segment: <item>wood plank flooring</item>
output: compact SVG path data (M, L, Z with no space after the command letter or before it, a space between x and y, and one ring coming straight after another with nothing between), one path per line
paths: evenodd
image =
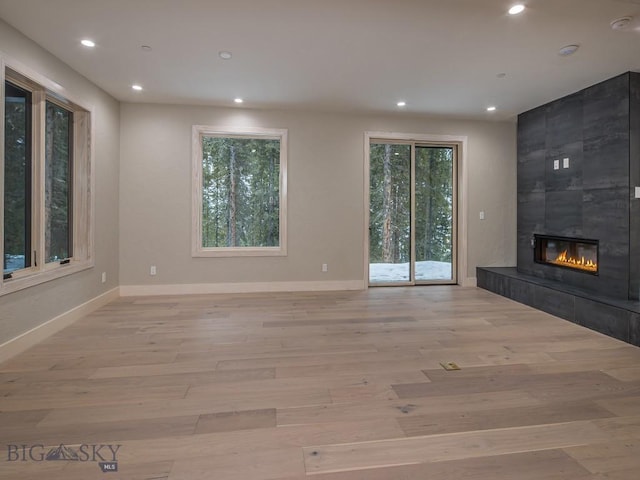
M606 480L637 480L640 476L640 349L479 289L455 287L376 288L360 292L295 293L121 298L0 366L0 479L253 480ZM42 457L62 444L79 458L45 461ZM102 473L99 462L113 460L109 447L116 448L117 472ZM445 372L439 362L456 362L462 370Z

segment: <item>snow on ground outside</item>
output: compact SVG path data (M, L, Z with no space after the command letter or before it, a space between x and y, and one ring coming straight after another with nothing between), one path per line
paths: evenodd
M20 269L25 268L25 259L24 255L11 255L7 254L5 257L5 261L6 265L3 270L3 273L8 273Z
M403 263L401 264L370 264L370 282L387 283L409 281L409 263ZM432 261L424 261L422 262L416 262L416 280L444 280L451 279L451 263ZM7 264L4 270L5 273L24 268L24 256L18 255L6 255L6 260Z
M369 266L370 281L380 283L405 282L409 281L409 263L395 264L388 264L374 263ZM424 261L422 262L416 262L416 280L448 280L452 278L451 263L432 261Z

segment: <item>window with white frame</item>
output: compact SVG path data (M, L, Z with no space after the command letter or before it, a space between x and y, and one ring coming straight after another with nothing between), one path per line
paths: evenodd
M72 273L91 266L91 203L90 112L53 91L54 83L42 78L34 79L7 67L3 71L4 112L2 126L2 195L0 195L3 239L2 245L3 273L0 294L17 290Z
M250 256L286 255L286 208L287 130L254 128L220 128L205 126L193 126L193 239L192 256Z

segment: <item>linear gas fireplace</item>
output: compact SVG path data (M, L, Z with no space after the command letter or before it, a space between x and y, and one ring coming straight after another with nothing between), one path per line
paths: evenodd
M545 264L573 270L594 275L598 275L598 240L541 235L535 234L534 237L535 246L534 251L534 261L537 263Z

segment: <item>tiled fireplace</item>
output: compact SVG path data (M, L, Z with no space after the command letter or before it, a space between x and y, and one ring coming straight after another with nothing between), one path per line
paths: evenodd
M625 341L640 345L640 198L636 198L636 190L640 185L640 73L629 72L518 115L517 165L517 267L478 268L479 286Z
M517 272L581 289L588 293L624 300L638 300L640 295L640 199L635 198L635 187L640 185L640 73L629 72L519 115L518 120L518 249Z

